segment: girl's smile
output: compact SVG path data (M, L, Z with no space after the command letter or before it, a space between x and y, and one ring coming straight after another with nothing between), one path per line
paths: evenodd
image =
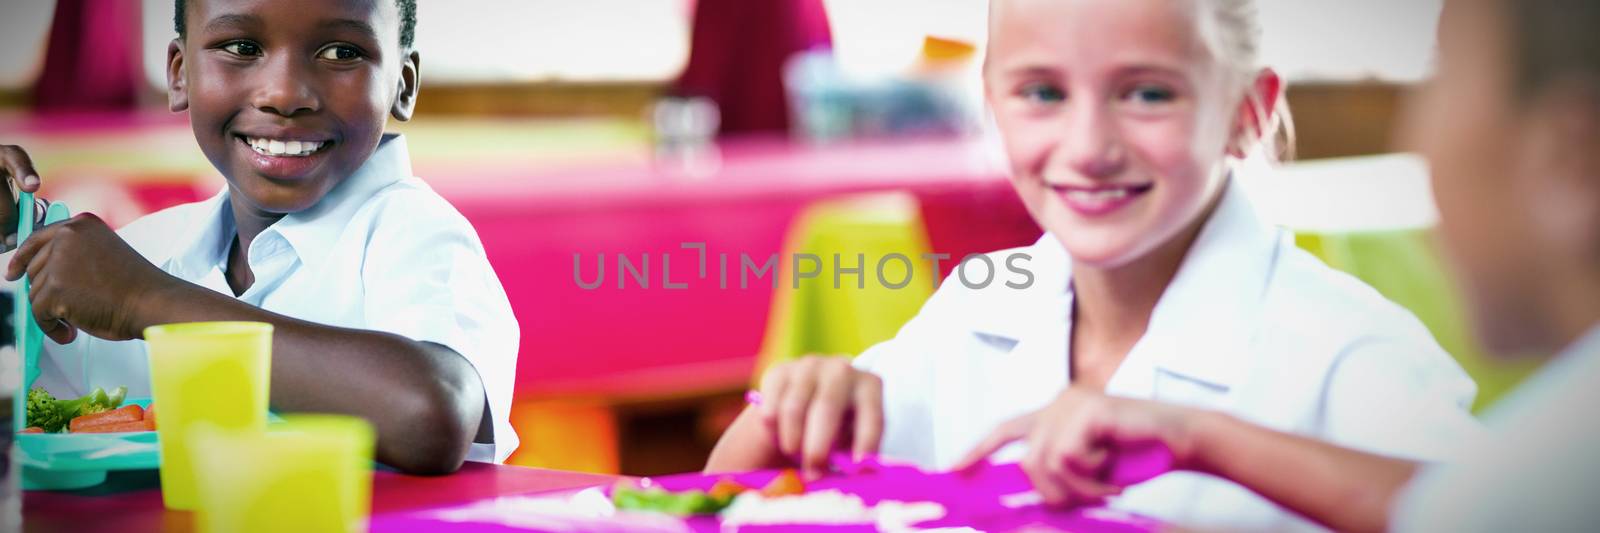
M1049 187L1057 193L1065 205L1081 216L1088 217L1096 217L1110 215L1141 199L1156 186L1153 182L1133 185L1105 184L1090 186L1053 185Z

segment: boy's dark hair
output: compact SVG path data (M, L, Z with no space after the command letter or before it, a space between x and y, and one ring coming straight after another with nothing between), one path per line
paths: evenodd
M1588 84L1590 88L1600 95L1600 22L1600 3L1593 0L1502 0L1511 20L1515 70L1515 81L1518 94L1524 98L1533 97L1553 83L1576 81Z
M403 50L410 50L413 44L416 22L416 0L396 0L396 4L399 10L401 20L400 43ZM186 35L186 26L185 22L186 6L186 0L175 0L174 28L178 36L183 39Z

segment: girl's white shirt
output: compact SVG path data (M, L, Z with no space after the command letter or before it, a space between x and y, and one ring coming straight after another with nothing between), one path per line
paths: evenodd
M1294 245L1291 233L1263 222L1239 186L1230 184L1151 314L1148 328L1107 383L1106 394L1182 404L1226 412L1243 420L1368 451L1427 461L1448 460L1457 446L1483 431L1469 411L1477 386L1413 315L1356 279L1332 269ZM986 254L996 273L990 285L974 288L952 275L895 338L871 347L854 364L883 378L886 425L882 454L929 468L947 468L1002 422L1045 406L1070 383L1069 338L1072 303L1070 258L1058 240L1048 232L1031 246ZM1231 482L1199 473L1170 473L1126 490L1111 506L1190 527L1230 530L1316 529L1312 524ZM996 460L1017 460L1023 451L1018 443L996 453ZM986 277L983 262L974 262L967 279L976 282Z

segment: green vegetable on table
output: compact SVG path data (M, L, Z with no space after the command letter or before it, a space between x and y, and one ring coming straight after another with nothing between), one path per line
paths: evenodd
M109 394L99 386L85 396L70 400L59 400L41 388L35 387L28 392L26 403L27 426L41 428L44 432L51 433L63 431L72 419L84 415L107 411L118 408L125 399L126 387L119 387Z
M677 516L706 515L716 514L731 504L734 495L730 494L715 497L703 491L694 490L671 492L659 488L641 489L620 485L614 488L612 497L614 505L621 510L646 511L662 513Z

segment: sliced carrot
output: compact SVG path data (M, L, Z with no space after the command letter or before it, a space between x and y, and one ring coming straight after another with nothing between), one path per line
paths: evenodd
M29 427L19 432L22 433L44 433L43 429L39 427Z
M129 432L135 432L150 431L145 420L135 420L93 425L72 432L77 433L106 433Z
M144 409L137 405L128 405L117 409L76 417L69 422L69 432L82 432L87 428L100 425L136 421L142 421L144 417Z
M708 492L709 497L720 499L730 499L750 489L749 488L729 478L723 478L718 480Z
M144 417L152 431L156 429L156 419L155 404L151 402L146 409Z
M771 497L795 495L799 495L805 493L805 487L797 472L793 469L785 469L775 478L764 487L760 492L764 496Z

